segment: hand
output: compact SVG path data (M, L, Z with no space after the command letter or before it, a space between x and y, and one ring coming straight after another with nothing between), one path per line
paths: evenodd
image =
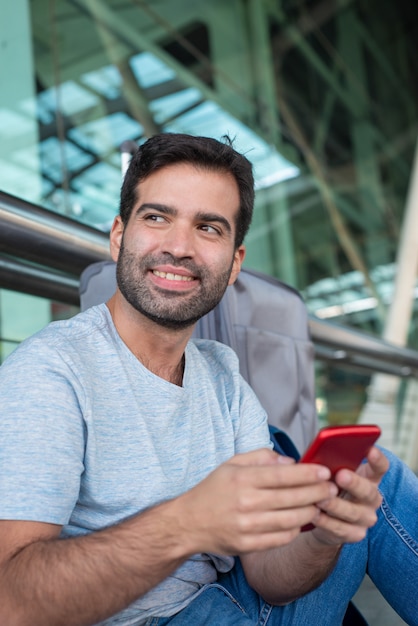
M382 478L388 469L389 463L384 454L378 448L373 447L368 454L367 462L362 464L355 472L345 469L339 471L335 477L335 481L342 493L341 495L318 503L321 513L315 521L315 528L311 533L321 543L333 544L352 543L360 541L364 538L369 528L373 526L377 520L376 512L382 501L378 486Z
M273 548L289 543L299 534L301 526L315 519L318 513L315 503L337 495L337 487L330 480L330 471L323 466L311 464L297 464L287 457L283 457L268 449L263 449L244 454L237 455L219 467L193 489L179 497L180 514L186 527L190 554L198 552L208 552L233 555Z

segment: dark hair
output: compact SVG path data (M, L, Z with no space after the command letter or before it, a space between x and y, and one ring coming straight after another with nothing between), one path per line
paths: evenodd
M124 179L121 192L120 205L120 214L123 224L127 223L138 196L138 184L152 174L166 166L178 163L189 163L197 167L204 169L227 172L233 175L238 185L240 198L240 207L237 219L235 243L237 248L242 243L251 223L254 201L254 181L251 162L232 147L232 142L226 135L223 139L223 143L212 138L170 133L163 133L154 136L149 139L134 153Z

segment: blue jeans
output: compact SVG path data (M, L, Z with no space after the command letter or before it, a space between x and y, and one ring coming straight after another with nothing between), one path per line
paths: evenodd
M391 465L380 486L384 499L378 514L378 520L365 539L357 544L345 544L335 568L328 578L316 589L290 604L280 607L267 604L247 583L238 558L232 571L220 575L217 582L204 586L200 594L181 612L169 618L152 618L147 621L147 626L251 626L311 626L316 623L325 626L336 626L342 623L347 606L367 572L387 600L404 621L413 626L418 626L418 481L415 475L391 453L385 451Z

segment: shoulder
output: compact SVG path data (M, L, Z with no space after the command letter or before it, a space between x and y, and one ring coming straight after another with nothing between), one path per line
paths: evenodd
M239 398L242 392L245 382L240 373L239 359L233 349L226 345L214 340L198 339L194 339L189 342L186 351L186 367L184 381L185 386L192 388L206 388L215 389L218 396L227 396L230 403L234 397Z
M190 356L193 360L200 359L208 364L208 366L220 371L226 370L239 372L239 363L237 355L232 348L220 342L213 340L192 338L189 343L186 355Z
M18 363L30 365L34 361L39 364L46 357L53 360L54 354L57 360L61 360L67 355L80 352L85 347L100 337L107 323L105 305L100 305L66 320L52 322L44 328L22 342L9 356L2 365L2 371Z

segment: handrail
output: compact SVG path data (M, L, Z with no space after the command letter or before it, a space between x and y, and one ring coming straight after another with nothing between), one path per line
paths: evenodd
M0 256L0 288L8 289L73 305L78 306L80 301L79 294L79 279L76 277L52 271L48 268L29 264L13 258L4 256Z
M418 378L418 351L396 345L360 331L317 318L313 315L309 315L309 330L318 358L350 365L363 369L382 372L406 378L411 377Z
M92 262L109 258L108 243L108 236L95 228L76 222L69 218L0 191L0 252L66 272L71 275L79 276L82 270Z
M108 236L97 230L0 191L0 252L6 253L0 256L0 288L11 289L75 305L79 304L79 276L83 269L93 262L109 259ZM310 335L315 347L316 355L320 359L355 367L371 372L378 371L402 377L418 377L418 351L400 347L363 332L329 322L310 315L308 320Z

